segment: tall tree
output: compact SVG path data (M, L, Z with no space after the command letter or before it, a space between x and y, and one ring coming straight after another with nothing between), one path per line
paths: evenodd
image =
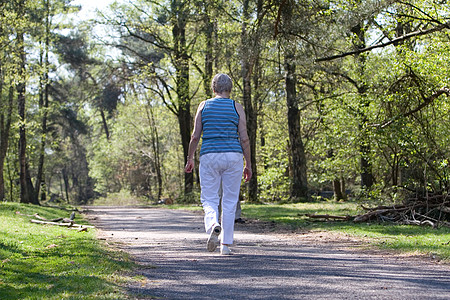
M191 115L189 83L189 60L188 47L186 37L186 28L189 15L189 4L182 0L171 0L172 24L173 54L173 61L175 69L175 77L176 91L178 106L178 118L185 163L187 162L188 151L191 132ZM187 195L192 191L193 185L193 173L185 173L185 194Z
M23 25L17 27L16 39L18 56L17 75L17 86L16 84L17 96L18 112L20 125L19 126L19 143L18 147L20 170L20 201L23 203L28 203L39 204L34 197L34 188L32 184L27 158L26 149L27 149L26 126L27 122L26 115L26 86L27 80L25 43L24 38L25 32L25 28ZM16 5L18 16L22 17L25 16L25 0L17 0ZM25 24L26 24L26 20L22 20Z
M366 59L364 54L357 53L355 56L357 79L351 81L355 84L360 100L360 122L359 126L360 134L360 156L361 178L361 185L363 188L370 189L374 183L374 177L372 172L371 151L371 141L369 129L367 126L369 120L366 112L370 104L367 93L368 91L368 87L364 78L366 75ZM356 50L363 49L366 47L366 38L367 26L362 21L351 28L353 45Z
M12 77L10 70L11 68L7 65L11 64L11 44L9 43L8 30L8 21L5 15L7 8L7 2L1 2L0 5L0 78L0 201L5 199L4 165L8 149L10 132L12 122L13 112L14 87L11 83Z
M251 155L252 172L253 174L248 186L248 202L257 202L258 197L257 192L257 175L256 152L257 122L257 110L252 99L252 79L255 65L259 55L259 43L260 37L256 36L251 36L249 32L250 30L249 26L252 21L250 17L251 11L250 4L251 0L244 0L243 3L242 13L241 46L241 66L242 88L242 98L246 114L247 128L249 138ZM260 21L259 17L261 16L262 2L258 0L257 13L257 17L256 21Z
M39 201L41 191L42 192L41 199L46 200L45 189L40 190L44 182L44 171L45 151L47 135L47 125L49 102L49 58L50 36L50 5L49 0L43 0L44 16L43 15L44 25L43 35L41 43L40 62L43 70L40 76L39 106L39 107L42 112L41 127L41 142L40 146L38 166L35 183L35 194L34 192L35 202Z
M307 177L307 165L305 151L300 123L300 113L297 92L296 63L296 44L295 40L291 40L289 34L289 29L292 23L293 16L292 13L294 3L288 0L281 4L280 9L285 28L285 33L283 38L284 48L285 87L287 111L287 118L289 134L289 148L292 159L292 175L290 193L292 201L306 201L308 196Z

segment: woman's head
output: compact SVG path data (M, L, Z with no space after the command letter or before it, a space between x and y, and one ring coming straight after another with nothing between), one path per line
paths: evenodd
M222 94L223 93L231 93L232 86L232 82L231 78L228 75L220 73L216 75L215 75L213 79L212 80L211 87L214 93Z

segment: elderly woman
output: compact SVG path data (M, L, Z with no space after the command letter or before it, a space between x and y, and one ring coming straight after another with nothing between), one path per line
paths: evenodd
M220 253L224 255L232 254L229 247L233 243L235 211L238 202L242 173L246 182L252 177L249 140L246 127L246 118L242 105L229 98L232 87L231 78L225 74L217 74L212 81L212 87L215 97L201 102L196 113L194 124L194 130L190 141L185 172L190 173L194 168L194 155L203 131L202 143L200 154L200 170L201 201L205 214L204 219L205 229L209 236L207 243L207 249L211 252L215 251L219 243L219 236L221 235ZM221 218L222 224L219 224L219 191L221 184L223 189L222 200L222 214ZM243 156L246 162L244 168Z

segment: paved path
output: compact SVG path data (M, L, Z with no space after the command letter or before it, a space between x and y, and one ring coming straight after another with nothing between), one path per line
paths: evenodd
M306 235L292 233L288 234L262 233L250 224L238 225L235 234L234 254L230 256L221 256L218 252L210 253L206 251L206 235L203 230L202 215L197 213L159 208L88 207L92 220L101 230L100 235L105 239L120 243L120 247L133 255L142 268L139 272L145 279L137 286L130 287L131 294L137 299L229 299L419 299L450 299L450 267L446 265L439 265L415 259L403 258L393 258L389 256L371 255L359 250L338 247L333 243L316 243Z

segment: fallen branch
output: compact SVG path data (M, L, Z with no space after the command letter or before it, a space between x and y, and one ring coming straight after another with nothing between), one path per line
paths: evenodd
M96 228L93 226L88 225L76 224L74 222L75 216L75 212L71 212L70 218L61 218L63 217L52 219L47 219L41 216L37 213L30 215L23 214L17 211L16 214L36 218L30 220L31 223L47 225L60 226L66 227L72 229L78 230L79 232L83 231L87 231L88 228Z
M373 208L361 207L368 212L354 217L353 221L356 223L361 222L368 222L372 221L391 222L399 224L418 225L429 225L435 228L442 226L450 227L450 202L447 194L441 194L437 195L428 195L425 197L410 198L405 200L403 205L379 206Z
M361 205L361 207L365 210L371 211L382 210L388 209L389 210L402 210L406 208L408 208L404 205L400 205L384 206L380 206L382 205L372 208L368 208Z
M36 213L32 216L35 217L35 218L43 221L54 222L59 222L65 220L70 220L68 221L63 221L65 222L69 222L72 220L65 218L61 218L63 217L52 219L47 219L43 217L42 217L37 213Z
M76 224L72 222L56 222L46 221L31 219L30 222L33 223L40 224L51 225L67 227L79 227L75 229L84 228L95 228L94 226L78 224Z
M57 222L47 221L31 219L30 222L32 223L41 224L54 225L61 226L70 227L74 225L73 222L65 223L61 222Z
M353 218L350 216L340 216L332 215L324 214L326 215L310 214L306 214L304 215L310 218L321 219L321 218L326 220L328 221L329 219L338 220L350 220Z
M421 226L425 225L429 225L433 228L436 228L437 226L437 225L429 220L420 221L416 220L407 220L403 222L405 223L403 224L408 225L419 225Z

